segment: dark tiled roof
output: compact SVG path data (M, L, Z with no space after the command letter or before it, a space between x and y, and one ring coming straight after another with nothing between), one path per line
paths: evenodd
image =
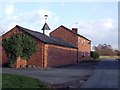
M50 37L42 33L35 31L30 30L17 25L16 26L17 28L24 31L29 34L33 36L38 39L44 43L57 45L67 47L74 48L78 48L76 47L72 44L68 42L67 42L64 40L60 38L52 37Z
M89 39L79 34L78 34L74 32L73 31L62 25L60 27L62 27L65 28L68 31L72 33L86 39L86 40L91 41L91 40L89 40ZM59 28L59 27L58 28Z

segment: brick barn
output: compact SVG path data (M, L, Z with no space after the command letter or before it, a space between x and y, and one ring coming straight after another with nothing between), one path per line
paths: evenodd
M30 60L27 61L27 66L44 67L52 67L68 65L76 63L82 61L90 60L91 56L90 58L91 45L91 41L83 36L78 34L77 32L77 28L74 28L71 30L63 26L62 25L50 33L50 36L48 36L42 33L35 31L30 30L26 28L24 28L20 26L17 25L9 31L3 35L2 34L2 38L8 38L12 35L16 33L21 33L26 34L30 36L36 41L37 45L37 51L31 56ZM2 66L4 66L8 64L8 58L6 53L3 47L2 49ZM21 67L23 63L19 63L21 62L19 61L16 67Z
M61 26L56 29L52 32L51 31L50 36L52 36L63 39L68 42L73 44L73 45L77 47L77 62L83 61L90 60L91 56L90 58L91 44L91 40L90 40L85 37L81 35L79 35L77 31L78 31L77 28L72 28L72 30L69 29L61 25Z

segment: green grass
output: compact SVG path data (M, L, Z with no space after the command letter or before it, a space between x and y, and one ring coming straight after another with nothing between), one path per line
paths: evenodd
M86 63L96 63L100 62L100 59L94 60L96 59L91 59L93 60L83 61L81 62Z
M103 58L109 58L113 59L120 60L120 56L100 56L101 60Z
M0 90L2 87L2 74L0 74Z
M47 84L45 84L35 79L33 79L29 77L17 75L11 74L2 74L2 88L47 88Z

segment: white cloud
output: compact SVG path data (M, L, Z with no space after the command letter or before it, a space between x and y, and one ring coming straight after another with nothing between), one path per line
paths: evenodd
M19 20L19 17L17 16L12 16L7 19L11 20Z
M114 26L113 27L113 23L112 19L108 19L103 23L104 27L109 28L113 28Z
M45 9L47 10L44 9L40 9L42 10L38 10L38 13L41 18L44 18L45 15L48 15L48 18L52 18L53 15L54 17L54 13L49 10Z
M41 28L42 28L45 22L45 18L44 15L48 15L48 21L47 19L48 24L52 30L50 23L49 25L49 22L55 23L59 21L59 17L53 12L51 10L45 9L39 9L35 11L21 12L19 12L17 16L16 16L12 14L9 16L8 17L6 16L5 20L2 21L4 22L3 25L5 27L6 27L5 33L6 32L8 31L16 25L20 25L29 29L37 31L42 32ZM49 31L47 31L46 33L48 36L49 32Z
M90 22L84 23L80 25L79 24L80 31L81 33L88 34L88 35L91 34L96 36L96 35L101 38L103 37L101 36L105 37L104 36L106 37L105 34L108 34L109 36L110 32L114 31L113 32L117 32L112 30L115 29L115 24L112 20L108 19L105 19L103 20L94 21ZM112 34L114 33L110 33Z
M8 4L10 5L6 5L4 12L5 15L8 16L12 15L13 14L15 9L13 4Z
M19 24L18 22L11 22L13 23L9 24L7 30L9 30L16 26L16 25L20 25Z
M57 22L59 19L59 17L55 17L54 21Z
M94 8L92 10L92 12L96 13L94 12L98 11Z
M100 43L103 44L101 43L105 44L104 43L113 45L113 47L116 47L118 43L118 33L117 24L117 20L116 22L113 20L109 18L107 18L105 19L98 20L96 21L92 20L92 21L84 23L81 23L79 26L79 34L80 34L89 38L92 40L93 45L100 44Z
M60 5L63 6L64 6L64 2L61 2Z
M4 34L5 32L5 28L1 26L0 27L0 36Z

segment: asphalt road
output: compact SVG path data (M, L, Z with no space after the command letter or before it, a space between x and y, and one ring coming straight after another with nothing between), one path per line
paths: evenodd
M104 59L106 60L102 60L95 68L94 72L91 76L81 87L82 88L118 88L118 61L117 60L109 59Z

